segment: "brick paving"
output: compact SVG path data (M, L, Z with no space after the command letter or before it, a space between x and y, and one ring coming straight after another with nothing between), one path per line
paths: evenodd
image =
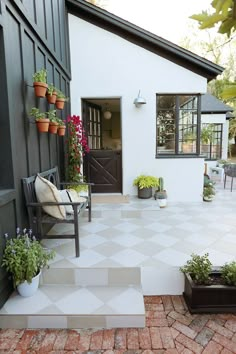
M192 315L188 312L182 296L144 296L146 315L146 328L140 328L98 329L100 330L88 329L79 330L51 329L36 330L20 329L16 330L10 329L4 329L0 330L0 353L29 354L44 353L59 354L67 353L69 354L78 353L101 354L99 353L112 354L120 354L124 353L129 354L190 354L194 353L213 354L236 354L236 315L230 314L210 314Z

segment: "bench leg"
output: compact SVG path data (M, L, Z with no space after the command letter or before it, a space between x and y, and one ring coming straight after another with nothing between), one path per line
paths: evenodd
M74 212L77 212L73 215L76 215L77 215L77 217L75 216L74 219L74 227L75 243L75 249L76 257L79 257L80 255L79 237L79 226L78 217L77 207L75 207Z
M232 177L231 184L231 191L232 193L233 183L233 178L235 177Z

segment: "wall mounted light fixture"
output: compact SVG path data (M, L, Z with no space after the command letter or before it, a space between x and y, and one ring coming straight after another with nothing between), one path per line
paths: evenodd
M112 114L108 106L108 105L107 103L104 111L103 116L103 117L108 120L111 119L112 115Z
M136 98L135 98L133 103L134 103L137 108L141 107L143 104L146 104L146 102L145 98L141 97L140 93L140 89L138 95Z

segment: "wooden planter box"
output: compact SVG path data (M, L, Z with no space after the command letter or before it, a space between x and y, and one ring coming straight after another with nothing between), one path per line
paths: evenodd
M185 287L183 295L189 310L192 313L236 313L236 286L218 285L196 285L191 278L190 274L185 274ZM220 277L221 275L219 271L213 271L211 274L215 276Z

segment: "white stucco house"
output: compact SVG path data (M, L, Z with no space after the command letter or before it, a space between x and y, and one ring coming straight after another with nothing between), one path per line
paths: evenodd
M106 11L81 0L76 1L70 0L69 28L70 50L72 78L71 85L71 113L82 116L91 151L84 161L84 170L87 180L95 183L93 193L116 193L136 195L137 191L133 184L134 178L140 174L146 174L164 178L169 201L188 201L197 202L202 200L203 177L205 157L201 152L201 128L202 96L207 90L207 82L222 72L223 68L166 40L136 26ZM207 110L202 118L203 123L213 123L212 116ZM221 138L216 144L221 143L223 159L227 149ZM215 123L226 124L225 117L219 115ZM139 93L142 101L140 105L133 104ZM222 134L227 136L227 126ZM111 112L104 115L105 111ZM186 145L192 145L191 149Z

